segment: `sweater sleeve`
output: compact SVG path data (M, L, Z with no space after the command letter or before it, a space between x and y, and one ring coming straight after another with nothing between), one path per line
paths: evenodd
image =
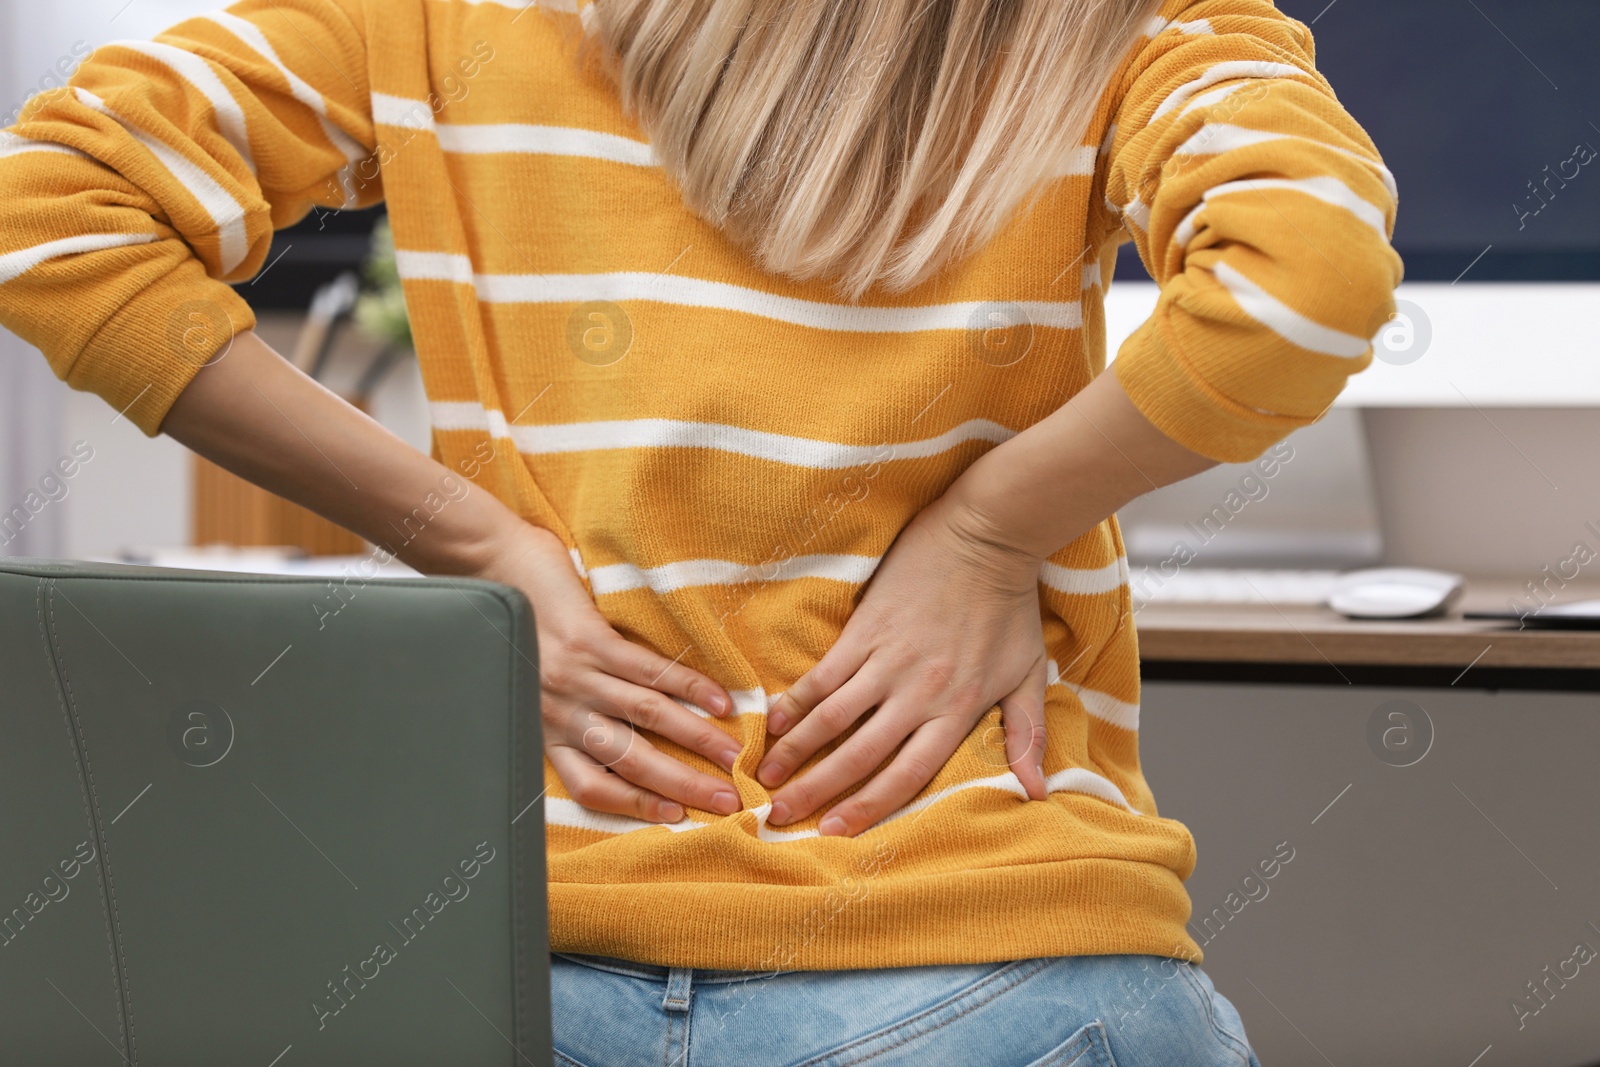
M1391 313L1402 264L1390 246L1398 193L1374 146L1315 69L1312 39L1305 26L1278 13L1267 0L1180 0L1166 5L1155 32L1125 68L1122 99L1110 138L1106 207L1117 213L1161 292L1156 311L1121 348L1113 369L1134 404L1163 432L1194 451L1225 463L1252 459L1289 432L1322 416L1350 376L1371 361L1371 339Z
M64 87L33 98L17 124L0 134L0 322L43 352L57 375L76 388L97 393L149 435L156 434L170 406L206 361L224 354L234 335L255 325L249 305L227 284L256 276L268 256L274 230L292 224L316 206L353 209L380 201L360 0L246 0L218 12L186 21L150 41L119 41L94 50Z

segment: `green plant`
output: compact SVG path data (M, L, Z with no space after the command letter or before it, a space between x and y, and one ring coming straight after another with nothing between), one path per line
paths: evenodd
M386 216L376 224L372 234L371 250L362 270L369 286L359 296L354 309L354 319L361 330L384 344L408 350L413 348L412 335L396 261L392 231L388 220Z

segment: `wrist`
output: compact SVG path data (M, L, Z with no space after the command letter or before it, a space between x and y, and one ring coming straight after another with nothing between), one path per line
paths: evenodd
M979 506L958 496L948 494L926 508L921 518L931 525L964 560L988 572L1006 585L1024 582L1030 585L1035 582L1041 565L1048 552L1036 551L1009 534L991 515Z
M434 512L431 518L417 511L384 525L388 531L398 530L408 537L395 554L405 563L426 574L493 578L496 572L509 573L519 569L510 562L531 553L540 532L560 546L553 534L528 524L492 494L449 472L440 480L441 492L429 494L420 512Z
M1078 467L1060 464L1051 472L1030 464L1002 462L1002 450L1020 439L1015 439L980 458L959 477L936 503L947 510L946 522L972 544L990 547L994 553L1038 565L1112 514L1131 497L1113 494Z
M564 544L552 531L524 520L505 508L507 521L468 543L462 544L457 548L461 559L470 563L469 575L516 586L526 586L530 580L536 583L553 566L575 577L570 556Z

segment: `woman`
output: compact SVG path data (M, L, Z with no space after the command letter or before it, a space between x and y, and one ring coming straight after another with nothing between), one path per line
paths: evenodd
M1247 461L1326 410L1392 307L1394 187L1374 148L1314 69L1309 31L1262 0L608 1L532 14L511 0L247 0L157 38L99 48L65 89L35 101L0 151L0 321L40 347L71 386L95 390L126 416L382 544L444 477L463 474L484 490L438 512L397 555L425 573L489 577L523 589L536 608L541 655L558 1060L567 1064L1254 1064L1236 1011L1210 986L1185 926L1194 843L1182 824L1160 818L1137 761L1138 670L1125 558L1113 511L1138 495L1224 461ZM312 209L365 207L386 198L435 428L433 457L418 454L268 350L234 289L266 264L272 233ZM1119 244L1131 239L1163 292L1156 312L1105 369L1103 294Z

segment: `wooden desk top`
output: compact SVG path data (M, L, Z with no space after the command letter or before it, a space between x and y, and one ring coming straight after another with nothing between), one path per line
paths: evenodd
M1466 593L1450 616L1423 620L1383 622L1349 620L1325 607L1149 603L1135 617L1142 660L1158 662L1338 665L1494 669L1558 668L1600 671L1600 631L1519 629L1516 623L1461 619L1463 610L1506 611L1508 598L1523 592L1524 579L1469 578ZM1600 581L1571 581L1554 599L1559 602L1600 598Z

